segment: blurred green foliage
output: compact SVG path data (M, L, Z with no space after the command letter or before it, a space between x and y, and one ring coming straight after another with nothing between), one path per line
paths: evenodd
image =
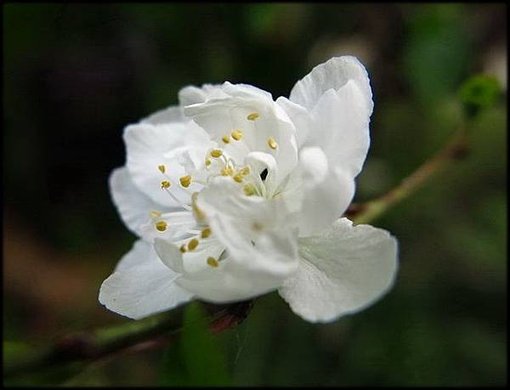
M218 339L208 329L208 318L205 312L198 302L192 302L186 306L183 323L182 333L176 343L168 347L164 354L162 363L160 384L164 386L225 386L230 383L229 376L227 372L225 356Z
M501 88L497 79L493 76L488 76L483 74L481 75L477 75L472 77L463 83L459 91L459 97L464 107L467 117L473 117L479 114L483 110L491 107L501 95Z
M494 96L494 82L470 76L489 73L498 80L504 96L469 122L470 153L373 224L391 231L400 241L400 270L394 289L373 307L330 324L312 325L295 316L275 292L258 299L250 316L238 327L211 338L196 305L187 308L183 337L167 349L120 355L93 364L65 384L74 386L95 385L205 384L270 385L503 386L507 381L506 319L507 229L507 133L506 88L494 58L506 57L506 4L317 4L313 3L201 4L10 4L4 5L4 213L4 229L11 239L4 246L20 241L25 249L36 244L14 232L27 232L53 250L48 255L37 249L33 266L46 255L42 268L67 269L52 279L42 272L31 272L29 277L14 277L10 267L4 274L4 341L43 343L59 333L124 321L97 304L97 289L135 239L121 222L109 197L107 179L112 169L125 163L122 127L177 101L177 92L185 85L228 81L249 83L272 92L274 97L287 96L294 83L317 64L335 55L354 54L368 67L374 93L375 108L371 124L372 146L358 182L355 201L364 201L387 192L441 147L462 121L465 101L483 105ZM79 274L89 288L75 301L62 283L84 269L92 271ZM9 263L20 268L26 259L20 254ZM12 254L5 249L6 264ZM8 344L4 358L14 344Z

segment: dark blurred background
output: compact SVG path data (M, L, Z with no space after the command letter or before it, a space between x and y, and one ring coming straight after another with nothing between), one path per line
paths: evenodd
M360 313L326 325L311 325L293 314L276 293L260 298L246 322L221 336L234 385L504 385L507 380L506 288L507 252L506 144L507 8L505 4L295 4L291 3L223 4L4 4L3 9L4 54L3 219L4 341L39 345L70 331L121 323L126 320L104 309L97 300L99 286L135 239L122 224L110 199L107 182L111 170L125 163L125 151L121 136L124 127L157 110L177 103L177 92L185 85L228 81L249 83L272 92L274 98L288 95L293 85L316 65L336 55L353 54L361 59L371 76L375 105L371 128L372 145L359 182L355 201L361 202L383 194L420 165L446 142L462 118L456 91L465 79L482 72L496 76L502 85L504 97L472 123L469 158L455 164L373 224L391 231L400 241L400 272L394 289L379 303ZM95 364L65 383L72 385L131 385L158 384L161 350L119 356Z

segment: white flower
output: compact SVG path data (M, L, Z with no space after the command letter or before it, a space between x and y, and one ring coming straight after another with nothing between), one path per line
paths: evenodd
M373 108L372 95L366 70L356 58L347 56L334 58L316 67L292 89L289 99L282 97L273 102L271 94L249 85L228 83L184 88L179 93L180 105L158 112L136 124L127 126L123 135L127 150L126 166L115 170L110 177L110 186L114 202L125 224L140 238L101 286L99 299L109 310L137 319L175 307L194 298L217 303L244 300L275 290L288 302L293 311L308 321L325 322L365 308L384 294L392 285L397 267L397 242L388 232L366 225L353 226L349 219L339 217L345 212L354 194L354 178L361 171L369 146L369 119Z

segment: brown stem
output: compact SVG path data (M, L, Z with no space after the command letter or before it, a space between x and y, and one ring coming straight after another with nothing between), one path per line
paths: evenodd
M4 369L4 377L30 373L54 366L79 362L90 362L141 344L153 339L163 336L168 339L181 331L180 320L177 316L166 313L137 321L131 321L118 326L73 334L67 335L59 339L52 345L34 353L28 354L14 362L6 362ZM253 305L253 300L228 305L216 306L209 319L209 326L212 332L217 333L237 325L242 322ZM164 343L153 343L146 346L155 347L166 344Z
M381 197L363 204L353 204L346 213L346 216L351 219L357 224L365 224L370 222L377 218L391 207L412 194L424 184L431 177L444 169L450 162L464 158L467 155L468 147L465 129L461 128L444 147L431 158L426 161L415 171L411 175L407 177L397 186Z

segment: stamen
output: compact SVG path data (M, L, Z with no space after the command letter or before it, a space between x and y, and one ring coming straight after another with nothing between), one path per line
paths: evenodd
M244 190L245 195L250 196L255 195L257 191L255 186L254 185L250 183L251 184L248 184L243 187L243 192Z
M193 178L189 175L185 175L187 176L183 176L179 179L182 187L187 188L190 186L192 179Z
M241 140L243 136L243 132L239 129L235 129L231 134L232 138L237 141Z
M187 251L186 248L185 244L182 244L179 249L181 253L185 253Z
M212 232L210 228L208 227L206 228L204 228L201 233L201 238L208 238L211 234Z
M247 116L247 120L254 121L260 117L259 113L255 112L251 113Z
M161 216L161 212L153 210L151 212L150 210L150 215L152 218L156 218Z
M197 197L199 193L198 192L194 192L191 197L192 201L192 210L195 218L198 222L203 221L206 217L206 216L202 210L197 206L196 201Z
M219 149L213 149L210 153L210 155L214 158L218 158L222 156L223 155L223 151Z
M244 177L241 173L237 173L237 174L233 176L234 181L239 182L237 183L241 183L242 182Z
M239 173L243 175L243 176L247 176L250 172L250 167L248 166L246 166L242 168L239 171Z
M168 189L171 185L170 181L166 180L163 180L161 183L161 189Z
M273 137L269 137L267 141L268 146L272 149L275 150L277 149L278 145L274 138Z
M158 164L158 169L163 175L166 171L166 166L163 164L159 165Z
M194 238L188 242L188 243L187 247L189 251L194 251L199 244L199 243L198 239Z
M230 176L234 173L234 169L232 167L228 166L227 166L223 168L222 168L220 172L222 176Z
M228 144L230 141L230 137L228 135L224 135L222 138L222 141L226 144Z
M219 262L213 257L208 257L207 260L207 264L212 267L215 268L217 268L219 266Z
M206 157L205 162L206 167L209 167L211 165L211 161L208 157L207 159Z
M164 221L157 221L159 222L155 223L155 226L158 231L163 232L167 229L167 223Z

